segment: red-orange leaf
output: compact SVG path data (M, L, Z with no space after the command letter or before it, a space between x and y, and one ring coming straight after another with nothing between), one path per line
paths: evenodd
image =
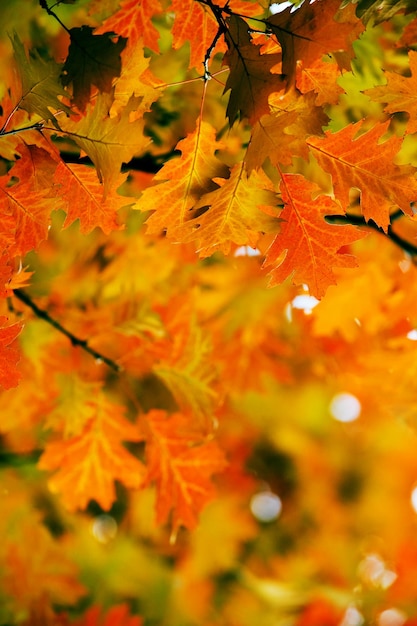
M113 230L120 228L117 221L117 210L129 203L129 199L118 194L116 188L124 182L126 176L120 175L114 187L110 189L105 197L103 193L103 186L99 181L95 170L86 166L61 162L58 166L55 173L55 182L62 185L61 194L67 216L63 227L67 227L77 219L80 220L80 233L88 233L96 227L100 227L106 235Z
M283 281L291 275L295 284L308 284L311 294L319 298L323 296L328 286L336 282L332 269L334 267L353 267L357 265L355 257L339 253L340 248L364 236L356 227L348 225L339 226L326 223L325 216L339 213L340 209L330 197L321 195L313 201L312 196L319 189L300 175L282 174L281 191L285 207L281 215L283 221L282 232L277 235L267 253L265 263L267 267L274 266L270 273L272 286Z
M20 353L15 341L22 329L22 326L19 322L6 327L7 318L3 316L0 319L0 384L5 390L17 386L21 376L16 366L20 358Z
M143 620L139 617L130 615L127 605L120 605L114 606L103 616L99 606L94 606L89 609L82 618L72 623L72 626L141 626Z
M110 403L102 394L90 401L95 415L86 425L80 435L48 443L39 462L40 470L58 470L49 481L51 491L60 493L64 503L69 510L86 507L92 498L105 510L109 510L115 499L114 481L118 480L130 488L137 488L143 482L144 470L142 463L129 453L121 444L122 440L134 441L141 438L135 426L127 421L124 416L124 408Z
M292 6L268 19L268 23L282 46L282 51L283 72L292 83L294 78L297 61L302 60L305 68L312 65L326 54L343 51L351 53L351 44L363 29L363 24L355 15L354 7L350 5L341 10L339 0L318 0L314 3L305 2L298 10L294 11Z
M334 194L345 209L350 203L350 189L355 188L361 191L361 207L366 220L372 220L385 229L387 228L391 209L398 206L403 212L410 214L410 204L417 199L417 181L415 177L415 168L406 165L398 166L393 162L401 146L401 138L393 137L386 141L380 142L381 138L387 130L388 122L377 126L356 138L361 123L351 125L336 133L327 132L325 138L311 137L306 141L322 169L332 176Z
M144 45L156 52L159 52L158 43L159 33L153 24L151 20L153 16L161 13L162 9L158 0L123 0L120 4L119 10L105 20L101 26L95 30L95 34L102 34L110 31L122 36L127 39L127 46L133 48L137 45L140 39L143 39Z
M196 441L196 435L190 426L190 420L179 413L169 416L162 410L151 410L146 417L146 422L151 434L147 442L147 482L155 481L157 488L157 522L162 523L167 521L172 510L172 523L174 534L182 524L188 528L194 528L200 511L214 495L214 489L210 479L212 474L220 472L226 467L224 455L214 441L204 440Z
M203 71L203 63L206 53L213 41L218 29L218 25L211 11L199 3L192 0L172 0L171 9L176 16L172 30L173 42L173 46L176 50L185 43L190 44L190 57L189 68L195 67ZM217 52L226 50L224 45L220 40L216 48Z

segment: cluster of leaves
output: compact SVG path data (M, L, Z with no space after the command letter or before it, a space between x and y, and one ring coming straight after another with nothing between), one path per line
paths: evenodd
M0 226L0 472L1 478L0 623L77 626L230 625L353 626L367 623L415 625L417 540L410 498L417 475L415 452L416 338L415 219L417 148L417 17L413 0L319 0L296 7L251 0L76 0L54 4L45 0L13 0L2 4L0 160L1 221ZM331 418L332 400L344 391L361 404L359 421L344 425ZM267 521L254 505L257 495L283 504L279 520Z

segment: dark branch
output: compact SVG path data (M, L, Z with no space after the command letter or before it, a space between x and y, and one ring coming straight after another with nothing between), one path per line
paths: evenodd
M73 346L78 346L96 359L106 364L110 368L119 373L122 369L117 363L101 354L90 346L87 341L79 338L62 326L58 321L51 317L47 311L39 308L27 293L21 289L16 289L14 292L15 297L31 308L35 315L49 324L68 338Z
M410 255L413 256L417 255L417 246L404 239L394 232L391 223L386 232L372 220L366 221L364 217L360 215L347 214L345 215L330 215L325 217L326 221L331 224L348 224L368 227L380 233L392 241L392 242ZM403 214L400 210L391 215L391 222L398 220Z

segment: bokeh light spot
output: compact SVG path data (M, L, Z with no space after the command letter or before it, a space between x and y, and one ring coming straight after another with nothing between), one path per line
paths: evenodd
M92 527L91 531L96 540L101 543L106 544L116 536L117 532L117 524L113 517L104 514L97 517L93 520Z
M263 491L253 496L250 503L250 509L255 518L259 521L264 522L271 522L278 518L282 509L282 503L280 498L275 494L269 491Z
M358 418L361 412L361 404L357 397L349 393L343 392L335 395L332 399L329 408L330 412L335 420L345 423L352 422Z

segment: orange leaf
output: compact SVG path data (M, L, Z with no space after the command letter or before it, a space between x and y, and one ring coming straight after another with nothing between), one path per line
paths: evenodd
M363 29L363 24L355 15L354 7L350 5L341 10L339 0L318 0L312 4L305 2L298 10L294 11L292 6L280 13L268 18L268 24L282 46L282 53L283 73L287 76L290 83L294 80L297 61L302 60L304 67L308 68L313 65L326 54L343 51L351 52L351 42L355 40Z
M269 101L272 109L271 114L262 116L254 125L245 160L248 171L251 172L254 168L259 169L268 157L273 165L290 165L295 155L308 160L308 147L306 143L306 138L311 135L322 135L322 127L326 124L328 119L321 107L315 106L315 95L311 93L299 97L293 92L289 92L284 99L271 97Z
M332 176L334 193L344 208L350 204L350 189L355 188L360 190L362 211L366 220L372 220L386 230L390 220L390 210L396 206L406 213L411 214L410 204L417 199L417 181L415 177L415 168L406 165L400 166L393 162L401 146L401 139L396 137L380 143L380 139L388 129L388 122L376 126L355 139L360 123L353 124L336 133L327 132L325 138L311 137L307 140L313 154L322 168Z
M261 209L266 206L271 213L278 202L275 193L269 189L270 181L260 172L253 171L249 177L245 171L243 164L237 164L233 169L229 179L214 178L214 182L219 185L217 189L202 196L195 209L209 207L204 213L187 223L183 233L179 237L185 242L196 241L199 253L201 257L209 256L219 249L228 255L232 244L241 245L248 245L255 248L261 233L277 231L277 220Z
M20 353L15 341L22 329L22 324L16 323L6 327L7 318L3 316L0 319L0 385L5 389L9 389L18 385L21 375L16 367L20 359Z
M127 47L134 48L138 44L139 40L143 38L144 45L156 52L160 52L157 44L160 34L153 25L151 20L153 16L162 13L162 9L159 0L127 0L123 0L120 4L119 10L105 20L101 26L95 30L95 34L102 34L110 31L122 36L127 39Z
M117 222L117 210L129 203L129 199L118 194L116 190L125 180L125 176L121 174L114 182L114 187L110 188L106 196L103 195L104 190L103 186L99 181L95 170L86 166L78 164L68 164L61 162L56 169L54 181L62 186L61 192L67 214L64 227L70 226L76 219L80 219L80 233L89 233L96 227L100 227L106 235L112 231L121 228Z
M353 226L347 225L339 226L326 223L325 216L339 213L340 209L330 197L321 194L316 200L312 199L313 192L317 192L317 187L299 175L283 173L281 185L282 197L285 207L280 216L284 222L281 233L277 235L268 251L264 266L274 266L270 273L272 286L283 281L291 275L295 284L308 284L311 294L319 298L323 296L328 286L336 282L332 271L332 267L354 267L357 263L353 256L339 254L339 249L366 235Z
M131 616L127 605L123 604L115 606L108 610L104 618L102 614L100 619L101 610L98 606L94 606L89 609L82 618L72 623L72 626L142 626L142 620L139 616Z
M397 73L385 71L385 76L387 80L387 84L369 89L363 92L376 102L385 103L384 109L387 113L392 114L396 112L406 112L409 117L407 125L407 133L415 133L417 130L417 51L409 50L409 63L412 76L403 76Z
M175 237L177 229L191 217L189 212L204 192L211 191L215 186L211 178L224 175L226 168L215 156L215 151L223 146L215 140L215 129L208 123L199 121L196 130L178 143L176 149L182 152L182 157L168 161L154 177L154 181L165 181L160 184L147 188L133 208L145 211L154 210L154 213L146 220L148 234L157 234L166 229L168 236Z
M69 510L86 507L90 499L94 499L104 510L109 510L115 499L114 481L119 480L129 488L137 488L143 482L144 466L121 445L122 440L137 441L140 436L135 426L125 419L123 407L112 404L103 396L99 396L89 402L94 410L94 417L89 420L80 434L65 440L49 442L39 462L39 468L45 470L59 470L49 481L50 491L61 493L64 503Z
M199 513L206 504L214 495L213 485L210 480L212 474L220 472L225 468L226 464L223 454L214 441L195 441L195 432L190 431L189 419L179 413L169 416L162 410L151 410L146 417L146 422L152 435L147 442L147 465L148 469L147 480L156 482L158 495L157 502L157 522L162 523L167 521L172 510L172 526L175 534L181 524L190 529L195 527Z
M186 43L190 44L190 55L189 68L196 67L202 71L204 58L206 53L213 41L218 29L218 25L211 11L194 0L173 0L170 8L176 16L172 30L173 42L173 46L176 50ZM216 47L216 52L225 51L225 46L220 41Z
M51 179L56 167L56 163L47 151L35 146L26 146L22 144L19 148L22 157L11 169L8 175L0 177L0 208L2 215L2 225L6 238L11 237L7 231L14 232L14 243L10 247L10 253L16 256L23 255L39 246L40 242L47 238L51 211L56 208L55 190L51 186Z

